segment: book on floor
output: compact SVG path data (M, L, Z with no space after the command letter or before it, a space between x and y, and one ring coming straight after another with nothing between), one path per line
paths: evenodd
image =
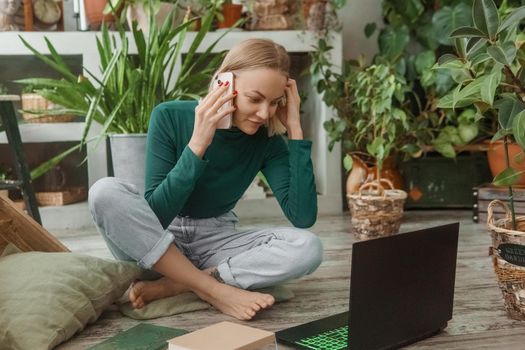
M275 333L229 322L221 322L205 328L180 336L169 341L169 350L253 350L269 344L275 343Z
M108 339L98 344L87 349L88 350L119 350L123 349L128 350L161 350L168 349L168 340L187 333L185 330L159 326L145 323L141 323Z

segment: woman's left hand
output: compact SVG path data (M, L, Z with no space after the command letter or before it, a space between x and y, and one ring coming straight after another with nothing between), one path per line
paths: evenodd
M283 107L279 106L276 112L276 115L284 126L286 127L288 134L289 139L301 139L303 138L301 125L300 120L300 97L299 95L296 81L292 79L288 79L285 89L286 101L286 106Z

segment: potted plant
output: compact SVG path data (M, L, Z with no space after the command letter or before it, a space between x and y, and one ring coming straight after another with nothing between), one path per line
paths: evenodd
M107 27L103 25L101 34L97 38L97 44L101 65L101 77L96 77L89 72L96 84L81 75L77 77L63 61L50 42L46 39L49 49L52 54L50 58L37 51L21 37L25 45L41 60L60 73L63 78L55 79L34 78L17 81L23 84L35 84L42 87L38 93L53 102L61 105L69 112L86 118L81 143L31 171L34 179L56 165L66 155L84 146L86 142L95 140L99 143L111 134L131 134L130 139L136 140L136 147L126 149L126 155L113 155L113 166L116 174L137 184L139 189L143 189L143 162L145 151L145 137L151 112L156 105L166 100L179 99L195 99L207 94L207 83L222 59L221 55L212 55L212 50L226 33L221 36L199 55L197 51L213 21L213 11L204 15L202 27L191 43L189 50L182 56L182 49L187 29L193 20L187 20L173 29L174 8L160 29L152 25L148 36L134 24L132 30L132 38L136 41L137 55L129 55L129 40L122 26L117 23L118 32L110 34ZM87 138L93 123L98 123L103 127L96 137ZM149 23L154 23L153 13L149 15ZM175 71L176 62L181 62L180 69ZM132 159L136 159L137 164L131 164ZM123 159L123 163L117 163L117 159Z
M352 216L352 230L358 237L363 238L397 233L403 213L403 204L407 194L403 191L394 189L390 181L385 179L381 172L385 162L394 152L399 151L409 126L406 113L398 107L404 100L406 85L404 80L390 65L382 64L366 66L361 63L347 61L341 74L332 71L332 63L327 60L325 53L331 49L324 40L320 39L311 67L313 76L317 77L316 85L318 92L322 93L324 102L336 110L338 118L327 121L324 126L331 140L329 146L330 151L338 141L342 141L345 169L351 169L353 162L351 154L364 153L373 158L376 168L375 181L360 185L356 193L346 192ZM347 179L352 180L352 172ZM384 183L389 184L385 190Z
M415 157L431 148L447 158L455 158L457 146L462 146L476 140L480 130L479 120L467 117L472 115L470 111L461 117L461 113L448 109L437 108L438 99L448 93L454 84L454 76L448 71L432 69L440 53L453 52L453 40L447 37L454 27L471 23L470 15L471 7L466 0L438 1L413 1L410 6L395 0L386 0L382 2L385 25L379 32L377 39L379 51L372 62L387 62L396 68L397 73L404 77L409 87L403 108L413 121L411 131L414 135L413 142L404 147ZM365 33L369 38L376 30L377 25L372 23L366 26Z
M481 115L498 115L499 129L491 141L503 140L504 157L506 168L494 178L493 183L498 186L507 186L509 193L509 206L502 201L494 201L489 205L488 216L488 225L492 238L493 263L504 298L506 310L511 318L525 320L525 304L522 300L525 292L525 217L516 217L514 209L513 194L513 186L523 172L510 166L509 144L514 141L520 149L522 156L525 148L525 48L523 44L525 37L519 23L525 18L525 6L513 9L502 5L499 10L493 0L474 0L472 13L473 25L456 28L450 35L459 43L456 53L442 56L439 61L439 67L449 69L461 73L463 77L451 93L439 101L442 107L452 107L474 106ZM495 206L502 206L506 214L505 218L496 220L494 216Z
M404 77L408 86L406 99L401 107L410 119L410 137L404 147L405 154L404 161L397 164L405 182L405 190L410 193L405 207L427 208L446 207L471 207L472 194L471 188L490 181L490 174L485 154L486 146L483 142L495 133L495 125L491 120L480 118L473 107L452 109L438 107L438 100L451 91L457 78L455 72L432 69L441 54L454 52L455 41L447 36L456 26L471 25L471 0L428 1L414 0L409 5L395 0L384 0L382 3L384 24L379 26L374 23L368 24L365 28L365 34L369 37L378 32L377 38L378 52L373 58L374 63L387 62L396 68L397 73Z

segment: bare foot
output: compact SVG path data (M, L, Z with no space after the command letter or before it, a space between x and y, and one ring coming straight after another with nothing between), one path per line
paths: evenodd
M222 312L241 320L251 320L259 310L265 309L273 305L275 301L274 297L272 295L242 290L226 284L218 283L214 283L213 289L206 293L197 293L200 297L214 306Z
M178 294L191 291L186 286L172 281L165 277L159 279L154 281L140 281L132 284L129 294L129 300L134 308L139 309L143 307L149 302L163 298L178 295Z

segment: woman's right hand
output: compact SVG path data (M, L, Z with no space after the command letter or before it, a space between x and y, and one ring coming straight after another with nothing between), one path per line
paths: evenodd
M228 89L228 82L208 94L198 105L195 110L195 120L193 133L188 145L195 155L202 159L205 152L212 141L219 122L227 115L234 112L236 108L233 106L220 112L218 110L227 102L231 100L236 96L237 92L227 93Z

